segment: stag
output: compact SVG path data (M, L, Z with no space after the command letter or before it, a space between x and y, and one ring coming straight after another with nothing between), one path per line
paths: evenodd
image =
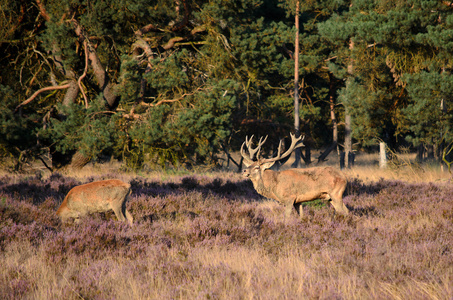
M130 184L124 182L120 180L113 179L109 180L97 181L77 186L71 189L63 201L56 213L61 218L62 222L66 223L73 219L77 222L79 222L80 217L93 213L113 210L119 221L127 221L132 225L133 218L126 208L126 204L127 198L130 192Z
M346 177L337 169L330 167L318 167L302 169L298 169L294 168L281 171L274 171L269 169L275 162L283 159L290 155L297 148L304 146L301 136L297 138L291 133L291 144L287 151L281 154L282 146L282 141L280 141L277 157L265 159L261 158L259 154L262 146L265 142L267 137L264 140L260 139L257 147L252 149L252 142L253 136L242 144L241 153L246 167L243 171L243 176L251 180L256 191L265 197L273 199L285 206L285 213L288 218L293 208L293 206L301 218L303 216L302 203L318 199L330 201L336 212L345 215L349 212L343 201L342 197L346 187L347 181ZM245 154L244 145L248 147L249 157ZM253 161L256 154L257 161Z

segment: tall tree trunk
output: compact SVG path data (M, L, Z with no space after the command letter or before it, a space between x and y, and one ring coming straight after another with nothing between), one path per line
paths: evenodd
M348 168L352 166L352 162L350 159L352 155L352 143L351 122L351 116L347 110L346 109L345 116L345 141L344 145L345 159L345 167Z
M348 168L352 166L353 161L351 161L351 157L353 157L352 146L352 139L351 116L348 107L345 107L345 141L344 145L345 159L345 167ZM348 72L351 77L354 73L352 55L352 51L354 48L354 42L351 38L349 48L351 56L350 62L348 66ZM348 79L346 83L346 87L347 89L349 84L350 86L350 79Z
M335 79L332 73L329 73L329 98L330 110L330 114L332 125L332 142L330 146L318 157L318 161L317 164L321 164L320 163L325 161L327 156L331 153L330 152L337 148L337 154L339 157L340 153L340 152L338 144L338 124L335 112L335 91L336 93L335 84Z
M299 4L300 6L299 0L296 2L295 25L296 29L295 42L295 50L294 57L295 63L294 86L294 125L296 138L300 136L300 128L299 105ZM300 166L301 151L299 147L295 152L295 161L293 167L299 168Z
M338 126L335 111L335 90L336 92L335 86L334 77L332 73L329 73L329 96L330 110L330 114L332 125L332 144L338 145ZM338 154L339 154L338 148L337 150Z
M304 146L305 154L306 155L303 155L304 162L306 166L309 166L311 163L311 137L310 124L310 120L308 120L304 122L304 138L305 144L304 142L305 148Z

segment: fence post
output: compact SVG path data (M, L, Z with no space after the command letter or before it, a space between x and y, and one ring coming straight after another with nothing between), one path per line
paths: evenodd
M383 169L387 167L387 161L386 148L386 144L384 142L380 142L380 158L379 165L381 169Z

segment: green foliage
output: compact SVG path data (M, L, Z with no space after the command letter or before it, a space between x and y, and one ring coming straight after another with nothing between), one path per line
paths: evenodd
M22 115L18 113L13 113L15 109L15 104L13 90L6 86L0 85L0 157L20 158L22 152L30 149L36 146L36 137L35 132L40 126L39 114L27 114Z
M115 122L116 118L111 116L110 112L105 110L104 105L93 105L86 109L76 104L69 106L58 106L59 118L52 118L50 124L45 128L39 131L39 138L52 145L59 152L64 154L73 151L78 150L84 155L91 158L95 158L112 148L116 135L117 137ZM103 103L99 101L95 103Z
M70 68L77 63L78 59L77 54L75 51L77 39L72 33L72 29L71 24L63 23L57 23L49 22L47 26L46 32L42 35L40 40L42 41L45 50L53 53L53 55L61 56L65 59L60 62L66 67Z
M189 97L177 105L162 104L149 109L146 114L146 120L137 122L128 130L131 141L129 150L136 155L145 157L163 166L168 162L177 165L182 162L197 163L205 161L215 161L216 149L219 149L221 144L231 133L231 119L236 103L235 89L239 89L236 82L229 80L223 80L212 88ZM196 156L195 161L190 158Z
M185 86L189 81L186 71L186 67L188 67L184 65L184 59L191 54L183 48L180 52L173 54L166 59L162 62L160 62L161 58L157 58L151 61L151 64L154 66L153 71L148 73L144 75L144 79L148 82L150 88L155 90L156 94L164 94L168 91L175 89L183 90Z
M139 167L145 163L174 164L215 163L223 145L235 150L245 135L270 133L276 139L287 133L293 125L295 0L186 1L105 0L99 1L64 0L43 2L44 12L36 3L5 1L1 11L6 20L17 20L0 26L1 78L0 145L1 155L18 157L25 151L38 154L49 147L68 155L76 150L92 158L105 154L124 159L130 167ZM453 26L452 8L441 1L333 0L300 1L300 118L307 124L315 144L323 146L331 142L331 104L341 125L346 111L352 115L354 139L363 146L372 145L376 139L397 143L405 138L415 145L422 142L435 144L451 140L451 72L453 68L451 41ZM71 82L72 88L44 91L14 114L15 108L41 88L66 84ZM89 38L89 58L86 66L83 38ZM246 124L258 124L265 119L270 128L257 128ZM109 92L117 103L105 107ZM79 80L87 101L74 85ZM442 112L438 108L443 98L447 108ZM77 35L76 28L84 31Z
M377 143L377 139L382 136L391 122L388 120L392 117L391 106L388 105L391 101L391 95L388 94L381 90L371 91L369 90L359 82L350 78L345 88L344 88L339 91L339 100L343 102L350 110L350 114L354 116L352 119L353 125L353 136L360 141L362 145L368 146Z
M407 89L410 99L407 107L401 109L406 117L402 127L412 133L407 136L408 140L417 145L421 143L434 144L440 144L443 140L450 141L453 139L452 124L453 124L452 111L453 76L449 74L441 74L434 72L422 72L417 74L407 75L403 78L407 83ZM441 103L444 106L442 111Z

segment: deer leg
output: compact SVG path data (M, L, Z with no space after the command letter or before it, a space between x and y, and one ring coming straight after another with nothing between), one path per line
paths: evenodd
M133 218L131 214L126 210L125 212L126 216L126 217L130 225L134 224L133 223Z
M133 222L133 218L132 216L128 211L126 208L126 206L125 201L122 206L122 212L124 216L125 214L125 216L128 221L131 226Z
M343 201L343 194L346 188L346 182L343 183L345 184L338 184L333 190L330 194L332 207L333 206L335 209L335 211L341 214L346 215L350 212L349 211L345 205Z
M296 211L300 218L303 218L303 210L302 203L300 202L298 203L294 203L294 207Z
M335 210L337 212L344 215L348 215L349 211L345 205L342 200L342 198L337 198L332 197L331 203Z
M290 217L292 209L293 209L293 205L292 203L290 204L286 204L285 207L285 216L287 220Z
M123 212L121 207L115 206L116 207L112 207L112 209L114 212L116 216L119 221L125 221L126 219L126 217Z

